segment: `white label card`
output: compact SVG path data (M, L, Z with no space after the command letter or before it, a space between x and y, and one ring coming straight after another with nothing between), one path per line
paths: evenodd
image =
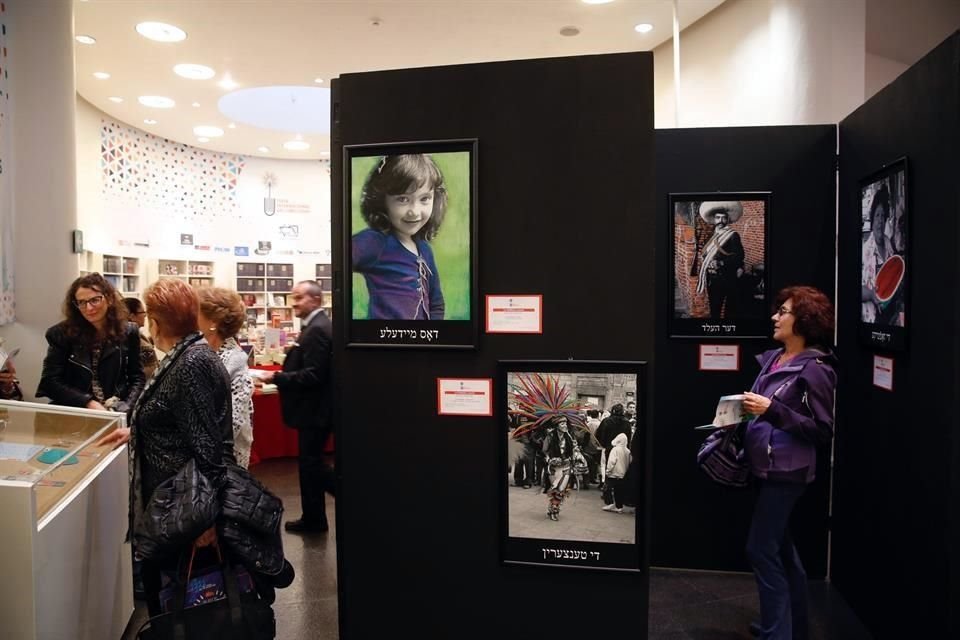
M893 374L894 362L893 358L884 357L875 355L873 361L873 384L878 387L889 391L893 391Z
M699 344L699 369L703 371L739 371L740 349L740 345L712 344Z
M492 390L493 384L492 379L477 379L437 378L438 394L438 415L489 416L493 416Z
M487 333L542 333L542 295L487 295L486 302Z

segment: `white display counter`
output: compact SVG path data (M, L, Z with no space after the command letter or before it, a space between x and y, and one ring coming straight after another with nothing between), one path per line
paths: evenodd
M7 640L101 640L121 637L134 608L130 545L124 542L128 513L128 458L126 448L93 447L95 440L126 422L123 414L0 400L0 568L0 638Z

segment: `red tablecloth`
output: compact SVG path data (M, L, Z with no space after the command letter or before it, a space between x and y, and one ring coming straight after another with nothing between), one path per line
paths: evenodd
M262 460L280 457L295 457L299 455L297 430L284 425L278 393L263 394L258 388L254 394L253 435L254 439L251 451L250 466ZM277 365L258 365L257 369L278 371L282 368ZM333 453L333 436L331 435L325 447L325 453Z
M254 406L253 423L253 443L251 453L250 464L253 465L262 460L279 457L296 457L299 453L297 431L288 427L283 423L278 393L263 394L258 390L254 393L253 402Z

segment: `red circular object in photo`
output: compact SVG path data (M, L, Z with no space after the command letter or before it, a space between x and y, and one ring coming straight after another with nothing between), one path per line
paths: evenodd
M905 269L905 263L902 257L898 255L893 255L885 261L877 275L876 280L876 293L877 299L881 302L887 302L896 292L899 287L903 277Z

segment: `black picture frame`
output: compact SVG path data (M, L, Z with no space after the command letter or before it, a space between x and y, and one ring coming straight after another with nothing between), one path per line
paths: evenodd
M669 193L669 211L670 283L668 333L672 338L725 339L764 338L769 336L770 298L770 238L772 193L768 191L742 191L734 192ZM717 221L724 212L729 222L723 235L717 236Z
M346 347L375 347L476 349L478 338L478 215L477 180L478 140L464 139L388 143L343 146L344 183L343 242ZM386 211L375 210L376 197L364 198L365 193L377 193L380 186L406 179L411 171L433 171L431 164L444 183L445 211L435 189L431 213L413 237L417 253L403 249L397 225L415 224L402 219L392 222ZM443 220L432 239L423 238L431 220ZM399 156L425 156L430 163L402 163ZM442 310L435 292L443 294ZM423 214L411 214L419 222ZM411 262L410 255L420 256Z
M500 471L500 555L502 563L630 572L646 572L647 560L650 433L647 422L646 362L636 361L499 361L497 367L496 430L501 456L496 462ZM635 429L629 448L633 458L621 489L627 492L622 513L604 511L600 488L589 482L595 466L588 466L588 484L571 491L560 503L556 520L549 515L557 495L543 492L557 476L547 473L544 477L520 478L515 467L524 451L536 456L538 449L543 454L543 440L547 439L549 416L557 413L544 407L531 411L521 396L538 397L530 388L544 387L562 388L573 403L560 404L560 412L567 414L571 433L585 434L571 416L585 405L608 411L617 403L624 407L631 401L636 404ZM556 473L561 467L547 465L545 454L538 460ZM623 425L621 419L609 423L603 431ZM540 427L532 428L534 415L544 419ZM536 375L549 383L535 382ZM530 488L525 488L526 480L532 480ZM557 408L555 403L540 403Z
M859 254L861 300L859 322L861 341L867 345L882 349L905 350L909 316L910 235L909 170L907 157L900 157L859 181L859 211L861 223ZM876 224L878 213L885 216L881 225Z

